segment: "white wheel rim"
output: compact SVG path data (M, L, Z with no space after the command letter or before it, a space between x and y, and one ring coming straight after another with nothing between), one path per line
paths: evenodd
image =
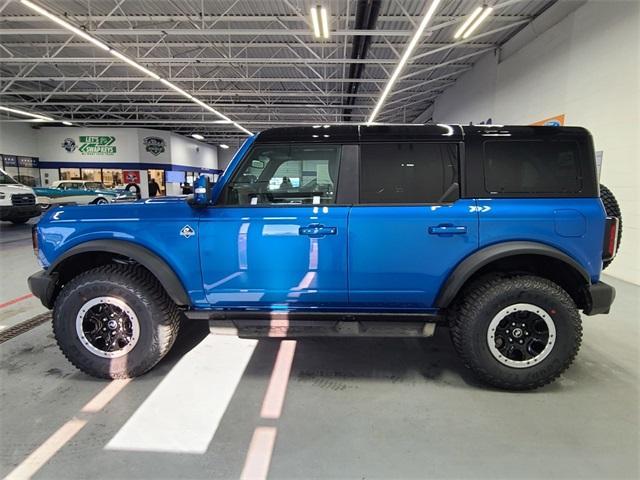
M92 299L86 302L80 309L76 317L76 332L79 340L86 349L95 355L104 358L119 358L129 353L135 346L139 340L140 332L139 322L133 309L120 299L108 296L100 296ZM120 310L122 316L119 318L104 318L104 325L100 325L100 331L105 333L112 333L114 329L110 329L108 324L114 321L121 325L123 321L130 322L130 329L131 333L128 339L128 343L124 346L112 351L107 351L96 346L96 340L94 335L87 336L83 327L88 314L97 315L91 310L95 307L101 305L106 305L114 307Z
M532 304L523 303L519 303L508 306L496 314L491 321L487 333L487 343L490 351L494 358L504 365L514 368L528 368L540 363L551 353L556 341L556 331L555 324L549 314L542 308ZM499 326L504 319L519 312L528 312L535 315L545 323L548 333L545 343L544 348L531 357L521 360L514 360L505 355L503 351L496 345L497 335L500 330ZM518 333L518 338L522 337L525 342L524 334L529 332ZM525 327L516 326L517 330L521 330ZM507 343L508 339L501 339ZM517 320L512 323L517 323Z

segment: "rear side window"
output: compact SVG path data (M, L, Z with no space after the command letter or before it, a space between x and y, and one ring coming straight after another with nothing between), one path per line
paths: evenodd
M361 145L360 180L360 204L413 204L440 203L445 193L457 179L457 144L417 143L385 143L383 144L365 144Z
M582 191L582 177L580 169L578 143L570 141L490 141L484 143L484 162L485 184L486 191L491 194L577 193Z

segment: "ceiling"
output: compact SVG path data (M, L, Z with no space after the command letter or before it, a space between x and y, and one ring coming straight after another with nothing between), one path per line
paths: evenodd
M280 125L361 122L366 121L431 1L425 0L33 0L192 94L253 132ZM211 123L219 118L165 86L68 31L15 0L0 0L0 105L48 115L86 126L131 126L167 129L184 134L201 133L208 141L235 144L247 135L230 124ZM555 0L490 0L485 3L494 7L492 14L466 41L453 40L454 33L481 0L443 0L375 121L401 123L430 121L429 106L484 54L499 47L555 2ZM323 5L329 10L330 39L314 39L309 12L312 6ZM17 121L17 116L4 114L3 121Z

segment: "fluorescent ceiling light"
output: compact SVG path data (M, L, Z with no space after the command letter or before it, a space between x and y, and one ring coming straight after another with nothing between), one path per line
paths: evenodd
M68 126L73 126L73 123L68 121L62 121L62 124Z
M402 70L408 61L423 33L441 1L442 0L433 0L424 17L394 71L380 97L376 105L367 122L368 125L372 124L380 110Z
M466 31L461 38L465 39L469 37L487 17L493 10L493 8L491 7L486 7L482 13L477 19Z
M220 144L219 147L223 149L229 149L229 146L225 144Z
M205 137L199 134L195 133L194 133L190 136L193 138L201 141L205 139Z
M25 5L58 24L71 31L77 35L85 39L104 50L109 51L110 47L99 40L93 37L80 28L76 27L41 7L28 0L21 0L21 3Z
M115 50L111 49L110 52L112 55L122 60L149 76L156 80L160 80L160 76L144 67L128 57L119 52Z
M327 11L325 7L322 7L320 10L321 26L322 30L323 38L328 39L329 37L329 33L328 18Z
M311 10L311 14L312 24L314 32L314 36L319 39L322 35L321 36L320 24L318 16L318 12L316 7L312 7Z
M196 98L186 91L136 62L132 59L110 47L81 29L72 25L54 14L28 0L21 0L21 3L25 5L77 35L89 41L102 49L107 51L117 58L129 64L155 80L159 80L165 85L170 88L209 111L214 113L227 122L251 136L254 133L243 127L204 102ZM55 121L46 117L40 120Z
M478 6L471 15L470 14L462 25L456 32L453 39L457 39L461 37L464 32L480 13L482 12L483 8L482 6Z
M5 111L19 115L27 116L42 121L47 121L52 122L56 121L52 118L47 116L32 113L8 107L0 106L0 110Z

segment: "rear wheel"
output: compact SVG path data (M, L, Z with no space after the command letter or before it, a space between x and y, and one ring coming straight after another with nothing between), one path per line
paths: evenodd
M600 196L606 211L607 216L619 218L619 226L616 253L620 246L622 234L622 217L619 205L614 195L606 186L601 184L600 187ZM603 261L603 269L607 268L614 259Z
M13 224L18 225L26 223L30 218L31 217L22 217L20 218L15 218L11 220L10 220Z
M54 334L63 353L74 366L92 376L103 378L127 378L142 375L159 362L170 349L176 337L179 324L179 311L155 278L142 268L122 265L108 265L85 272L67 283L56 300L53 315Z
M508 278L498 278L476 283L468 289L452 314L451 330L454 346L469 368L475 372L481 380L496 387L513 390L523 390L536 388L551 382L569 367L577 353L581 342L582 330L579 313L572 299L562 288L549 280L532 276L517 276Z

